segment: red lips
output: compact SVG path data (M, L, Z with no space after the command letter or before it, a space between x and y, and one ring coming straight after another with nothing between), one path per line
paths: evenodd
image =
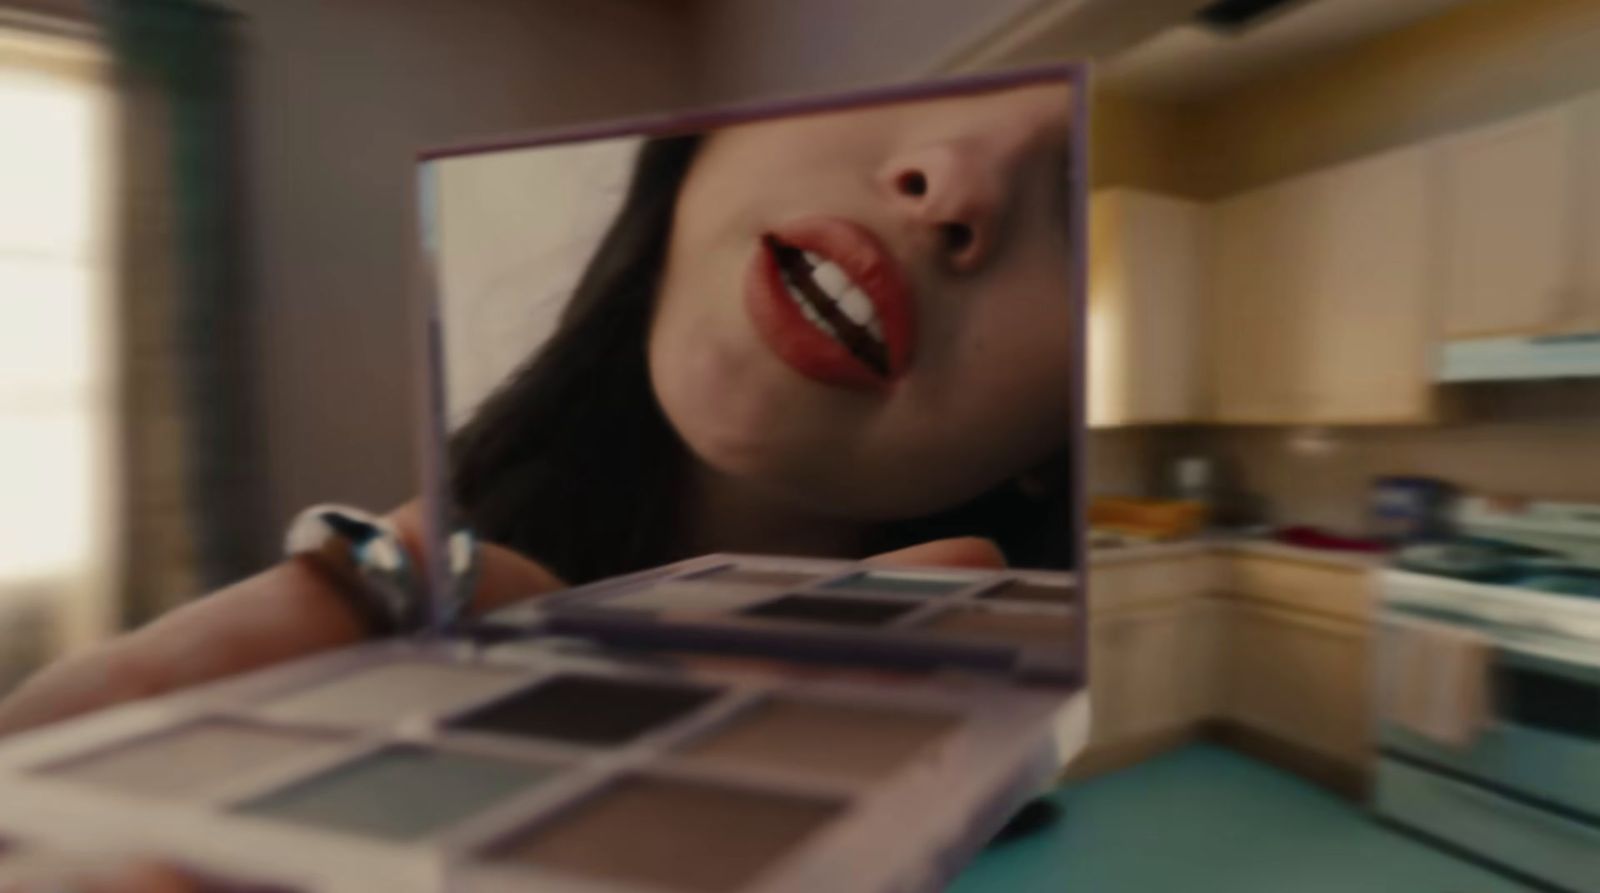
M868 229L839 218L809 218L772 229L759 244L745 283L745 307L760 337L779 358L804 377L829 385L859 390L882 389L903 375L909 366L914 323L911 293L894 258ZM775 249L781 251L786 247L819 256L837 265L870 301L882 331L882 350L867 359L809 320L789 293Z

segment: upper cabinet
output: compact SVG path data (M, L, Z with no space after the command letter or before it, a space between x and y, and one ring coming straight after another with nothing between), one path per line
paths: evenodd
M1600 91L1589 95L1573 105L1574 124L1576 131L1573 175L1577 184L1578 204L1577 237L1574 242L1578 267L1575 295L1576 303L1572 328L1582 331L1600 331Z
M1297 254L1305 249L1298 230L1298 211L1289 187L1275 187L1242 194L1218 204L1214 218L1214 257L1209 328L1211 337L1212 393L1211 417L1216 421L1268 423L1295 419L1304 389L1295 357L1310 333L1301 329L1302 318L1297 307L1299 295L1292 284Z
M1100 426L1177 422L1283 425L1420 424L1437 419L1437 356L1448 340L1600 331L1600 92L1587 97L1488 126L1346 163L1202 205L1123 188L1096 193L1091 215L1090 422Z
M1444 336L1453 339L1548 333L1569 328L1577 309L1575 240L1576 232L1574 109L1560 106L1450 137L1439 143L1442 197Z
M1429 369L1434 312L1431 272L1435 255L1430 220L1433 184L1428 150L1409 147L1247 193L1221 203L1217 210L1211 323L1215 394L1212 416L1216 421L1252 424L1359 424L1416 422L1431 418L1433 403Z
M1096 191L1091 203L1089 314L1089 423L1094 427L1199 421L1202 417L1204 379L1199 364L1200 341L1194 336L1203 319L1205 208L1198 203L1131 189Z

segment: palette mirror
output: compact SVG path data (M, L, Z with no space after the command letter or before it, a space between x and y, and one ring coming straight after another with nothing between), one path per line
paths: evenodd
M568 583L583 584L709 552L858 558L941 538L978 535L996 543L1014 567L1076 568L1083 275L1083 125L1073 74L1057 69L770 107L443 149L426 155L420 172L435 344L433 489L438 515L541 563ZM895 599L957 593L962 581L864 579L830 601L792 594L797 579L748 573L721 582L790 599L763 603L767 615L810 612L865 624L892 622ZM1005 618L949 616L937 624L1004 630ZM1014 589L1037 602L1074 594Z

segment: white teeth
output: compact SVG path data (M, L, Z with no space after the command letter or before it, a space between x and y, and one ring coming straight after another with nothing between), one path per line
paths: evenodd
M830 262L825 261L819 264L814 264L811 275L814 281L829 295L836 299L847 291L854 287L852 282L842 269Z
M883 340L883 328L872 302L837 264L811 252L802 252L810 267L810 278L833 302L842 314L856 324L863 327L879 341ZM831 337L838 338L838 333L804 297L785 274L783 278L785 290L811 324Z
M859 325L865 325L874 319L874 312L871 302L858 290L853 287L841 294L830 291L830 294L839 294L837 301L842 312L850 319Z

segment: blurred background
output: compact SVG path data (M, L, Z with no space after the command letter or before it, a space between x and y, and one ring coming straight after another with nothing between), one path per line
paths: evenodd
M1600 214L1600 0L457 0L111 0L0 0L0 636L0 691L41 661L98 640L273 561L284 522L305 504L333 500L387 508L415 492L413 390L421 361L411 336L411 152L473 135L1059 59L1094 59L1090 369L1095 741L1062 796L1083 820L980 862L967 889L1059 890L1069 874L1096 890L1197 889L1196 864L1223 890L1600 890Z

